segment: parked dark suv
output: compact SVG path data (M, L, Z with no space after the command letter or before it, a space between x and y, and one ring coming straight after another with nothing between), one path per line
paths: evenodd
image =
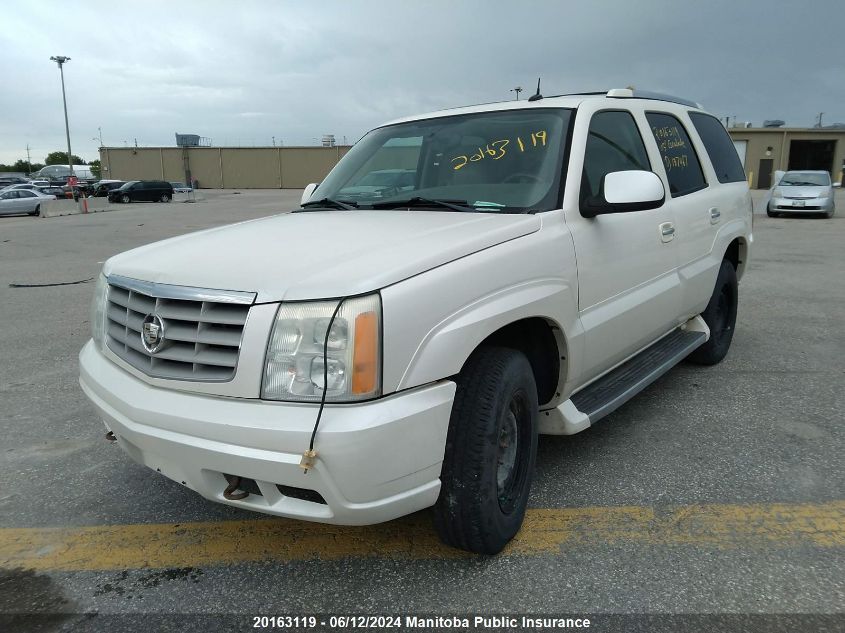
M127 182L120 187L108 193L108 200L112 202L151 201L170 202L173 195L173 188L171 184L164 181L131 181Z

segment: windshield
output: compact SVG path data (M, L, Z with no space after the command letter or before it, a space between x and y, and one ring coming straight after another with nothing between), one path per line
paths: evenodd
M479 211L502 212L545 211L558 207L562 155L572 110L531 108L520 110L478 113L417 121L388 126L371 131L353 147L312 194L311 200L330 199L355 204L360 209L415 198L457 202Z
M123 190L124 189L128 189L130 188L139 181L128 181L120 186L119 189Z
M782 186L829 186L831 182L829 174L825 173L807 172L787 172L782 178L779 184Z

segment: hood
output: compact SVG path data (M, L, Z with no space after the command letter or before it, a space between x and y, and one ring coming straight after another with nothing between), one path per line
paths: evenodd
M806 185L778 185L784 197L801 198L809 198L824 197L828 196L830 187L825 185L810 186Z
M285 214L189 234L144 246L113 257L106 262L103 272L147 281L212 289L257 292L257 302L332 298L371 292L477 251L538 231L542 223L538 215L525 215L428 211L363 211L314 211Z

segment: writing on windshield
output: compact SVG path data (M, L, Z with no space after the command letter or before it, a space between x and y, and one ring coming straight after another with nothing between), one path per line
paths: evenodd
M458 171L468 164L474 162L480 161L488 157L493 160L499 160L507 154L507 148L513 139L518 147L520 152L525 152L527 148L545 148L547 144L547 133L544 129L531 133L529 137L524 140L521 136L496 140L487 143L485 147L478 147L478 153L458 155L450 159L454 171Z

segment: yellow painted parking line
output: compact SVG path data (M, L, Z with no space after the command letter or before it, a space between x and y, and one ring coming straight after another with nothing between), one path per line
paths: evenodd
M118 525L72 528L0 528L0 566L61 571L209 566L254 561L330 560L348 557L369 558L438 559L470 556L440 544L425 513L380 525L365 527L332 526L281 519L266 519L175 524ZM587 547L605 544L640 544L646 546L694 546L719 549L812 546L823 548L845 547L845 500L825 503L673 506L666 508L638 507L602 507L529 510L522 530L504 553L512 555L552 555L568 547Z

